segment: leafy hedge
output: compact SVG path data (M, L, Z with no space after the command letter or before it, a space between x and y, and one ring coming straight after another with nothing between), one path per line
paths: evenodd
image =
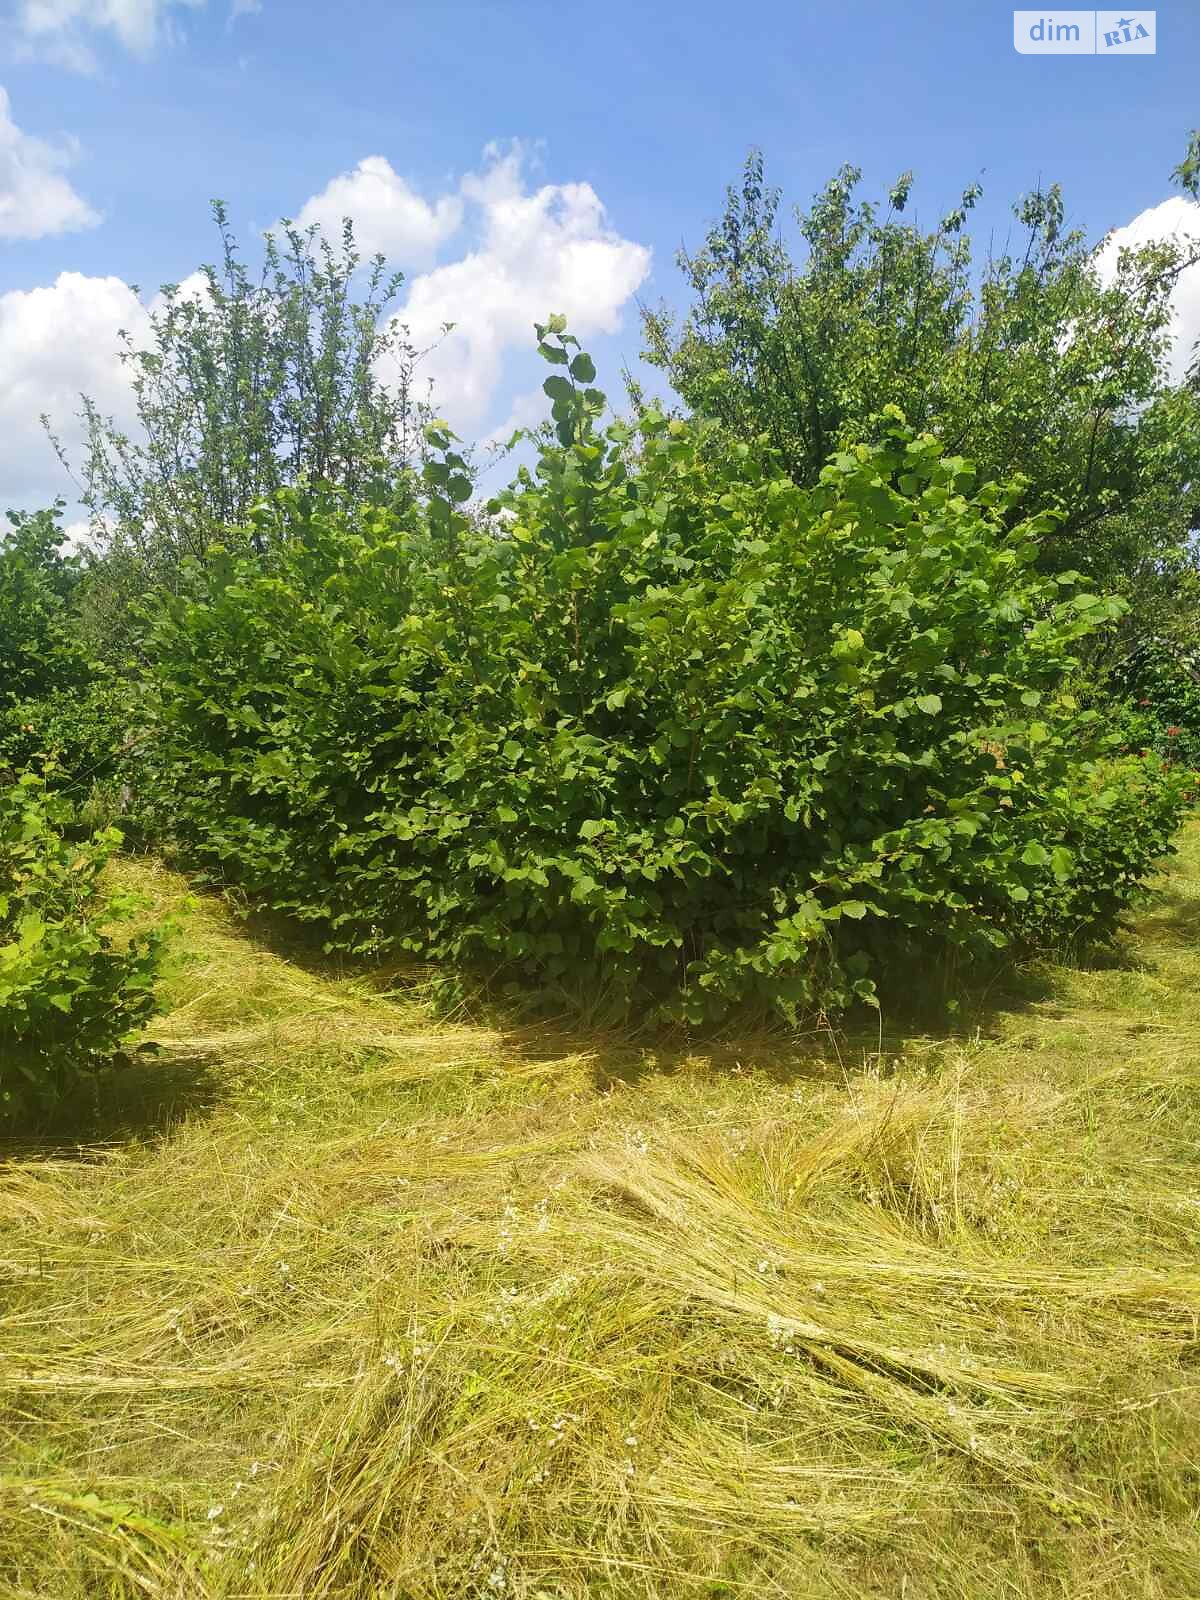
M1110 675L1103 689L1115 706L1121 738L1130 749L1153 751L1163 758L1200 769L1200 659L1194 651L1165 639L1151 637L1141 641Z
M113 670L93 661L85 645L80 602L86 579L83 559L62 552L61 506L32 514L8 513L10 527L0 538L0 781L34 767L55 787L71 785L77 795L85 794L92 780L113 773L119 748L129 731L123 684Z
M640 1008L698 1021L750 1000L793 1016L868 998L891 957L1106 932L1168 842L1179 814L1179 788L1165 771L1144 769L1136 797L1120 767L1105 777L1103 729L1062 690L1079 644L1117 614L1120 603L1084 591L1079 575L1041 576L1033 565L1049 516L1015 521L1016 486L973 485L971 467L887 414L877 443L835 455L812 490L797 489L764 447L721 445L710 429L647 410L635 424L600 428L593 369L557 320L541 331L555 436L483 518L463 511L472 488L446 428L431 427L427 508L403 518L290 491L259 515L262 560L216 553L161 613L149 645L155 705L151 789L162 820L185 847L262 902L319 925L338 950L488 963L625 1014Z
M31 775L0 791L0 1125L48 1108L77 1080L110 1060L125 1039L152 1014L162 932L139 933L118 944L113 935L135 910L131 898L107 893L101 884L102 869L121 840L116 830L107 830L81 843L70 843L63 833L68 808Z

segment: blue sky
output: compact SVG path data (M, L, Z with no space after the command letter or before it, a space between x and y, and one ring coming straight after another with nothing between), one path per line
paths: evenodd
M916 214L932 221L972 179L984 183L979 224L1004 236L1011 200L1041 179L1063 184L1070 218L1098 237L1164 202L1189 128L1200 123L1200 5L1158 7L1156 55L1116 58L1017 55L1010 8L972 3L850 4L555 4L526 0L485 4L283 0L171 0L0 0L0 273L0 503L32 503L64 485L27 417L40 401L61 413L74 387L90 388L120 411L119 377L105 343L122 312L137 315L128 287L181 279L215 252L207 202L221 195L245 240L283 214L334 218L342 201L370 201L373 230L410 275L416 323L448 313L477 320L436 368L453 416L478 435L528 411L535 380L519 331L539 313L579 306L588 342L616 394L618 361L638 352L636 297L683 299L674 257L679 242L698 243L752 144L765 150L768 174L790 200L804 200L844 160L859 164L876 190L906 167L917 170ZM570 304L533 304L556 292Z

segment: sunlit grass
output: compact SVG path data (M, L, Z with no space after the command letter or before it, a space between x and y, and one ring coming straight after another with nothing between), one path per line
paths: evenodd
M1184 854L1117 963L1023 974L1027 995L942 1036L911 1036L886 1017L882 1038L808 1051L771 1038L725 1041L718 1054L437 1019L419 985L390 992L273 954L163 868L126 862L121 873L183 921L157 1059L104 1089L110 1114L0 1168L1 1593L18 1597L328 1597L430 1600L504 1596L1066 1597L1194 1600L1200 1589L1200 1010L1200 830L1191 831Z

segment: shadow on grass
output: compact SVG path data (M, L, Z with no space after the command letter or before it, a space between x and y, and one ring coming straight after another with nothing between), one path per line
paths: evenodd
M714 1028L690 1029L641 1021L626 1025L607 1022L601 997L512 982L507 974L444 970L420 963L390 965L326 953L317 927L252 905L227 885L223 897L243 938L315 977L336 981L353 977L379 992L419 991L438 1022L475 1024L495 1031L500 1049L518 1061L574 1056L588 1061L597 1092L698 1069L721 1073L754 1072L780 1082L842 1078L862 1071L889 1072L904 1058L935 1071L939 1061L979 1039L997 1036L1004 1017L1032 1009L1053 1015L1058 989L1051 968L1070 965L1080 970L1129 971L1145 966L1145 957L1127 936L1108 946L1051 952L1042 958L1013 958L967 969L938 958L885 959L889 977L881 987L879 1011L862 1006L833 1022L820 1019L798 1029L747 1011ZM1200 904L1169 891L1162 897L1194 920L1200 934ZM196 883L201 892L220 892L220 885ZM1140 927L1157 932L1153 913Z
M320 926L248 902L236 890L201 881L196 883L196 893L214 895L231 917L226 931L286 962L312 977L334 983L354 979L381 993L423 990L443 976L434 965L414 958L392 959L384 963L375 957L325 950L325 934Z
M998 1035L1003 1017L1035 1007L1043 1011L1057 994L1050 968L1022 962L971 974L969 983L931 967L916 967L892 978L877 1010L862 1005L834 1022L821 1019L796 1028L749 1011L730 1018L719 1027L687 1029L681 1026L603 1026L566 1008L553 1016L531 1016L514 1001L489 1003L485 993L471 1009L471 1019L497 1029L505 1054L524 1059L578 1056L589 1061L591 1080L598 1093L638 1085L649 1078L707 1071L715 1075L753 1074L781 1084L843 1081L865 1069L887 1076L903 1062L936 1072L946 1058L980 1038Z
M220 1087L210 1062L188 1056L141 1051L80 1084L51 1112L26 1131L7 1133L0 1141L0 1160L86 1156L98 1147L129 1142L154 1142L167 1138L182 1121L209 1114L218 1104Z
M1144 938L1175 944L1200 945L1200 896L1185 893L1173 883L1168 882L1156 894L1139 919L1139 930Z

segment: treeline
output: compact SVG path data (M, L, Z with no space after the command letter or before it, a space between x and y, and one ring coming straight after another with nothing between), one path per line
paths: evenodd
M967 229L977 189L930 233L904 220L912 180L903 177L880 208L857 198L858 174L845 168L798 218L794 260L756 156L700 251L683 261L694 299L683 319L646 312L647 357L671 379L678 407L650 405L634 384L618 419L561 317L536 328L549 409L507 491L478 499L471 455L419 397L419 355L385 314L399 280L357 258L349 225L339 247L289 229L251 276L219 212L224 259L195 292L168 289L148 349L127 351L142 428L128 439L86 403L85 483L98 549L64 554L54 511L14 519L0 554L0 1017L1 1088L19 1115L104 1058L151 1006L156 942L111 927L130 908L105 904L98 871L123 830L314 929L329 948L393 964L414 958L608 1017L709 1024L747 1006L795 1020L878 1000L915 966L1108 937L1176 831L1200 747L1195 610L1200 385L1169 380L1170 292L1192 257L1171 242L1124 253L1105 279L1053 188L1019 204L1020 245L976 264ZM1191 155L1176 175L1194 193Z

